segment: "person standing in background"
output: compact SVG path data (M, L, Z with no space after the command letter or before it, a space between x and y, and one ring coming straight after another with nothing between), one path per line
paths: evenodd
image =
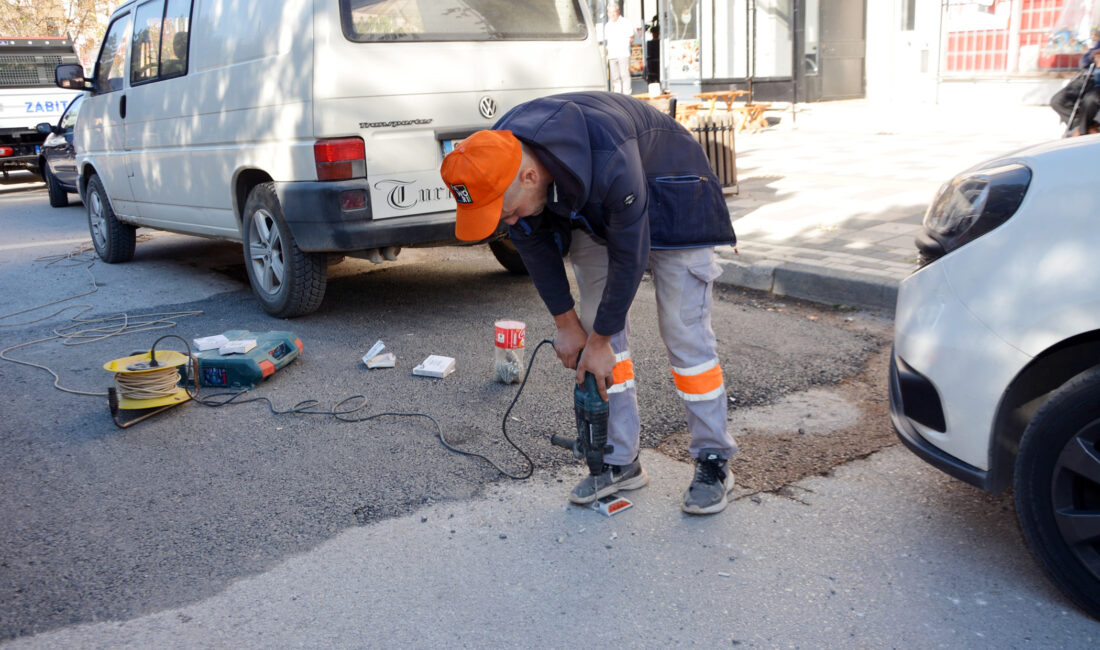
M621 16L619 5L615 0L611 0L606 8L607 20L604 26L604 38L610 71L611 91L624 94L631 94L631 79L629 67L634 30L627 19Z
M1098 126L1094 120L1100 108L1100 40L1082 57L1080 66L1082 71L1051 98L1050 105L1058 114L1062 122L1067 124L1065 135L1069 137L1079 136L1098 132Z
M651 37L645 44L645 79L648 84L660 83L660 31L656 16L655 15L649 29Z

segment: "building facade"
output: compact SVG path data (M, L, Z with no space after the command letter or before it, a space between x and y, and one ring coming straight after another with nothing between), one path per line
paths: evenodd
M898 101L949 103L980 102L1014 104L1045 104L1076 70L1082 54L1096 41L1100 17L1100 0L897 0L869 3L868 14L868 98Z
M1082 52L1095 40L1100 17L1099 0L622 0L622 14L636 26L638 59L634 65L636 93L646 91L644 56L646 42L659 35L659 75L661 87L684 97L700 91L734 88L751 90L753 98L762 101L816 101L864 97L874 100L926 103L941 103L994 100L1017 103L1045 104L1075 68ZM606 0L587 0L598 23L606 21Z

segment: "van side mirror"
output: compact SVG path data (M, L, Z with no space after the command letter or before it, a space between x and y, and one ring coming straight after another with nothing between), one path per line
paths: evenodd
M83 67L79 64L60 64L55 69L55 79L56 85L62 88L72 90L94 90L93 86L89 81L84 78L84 72Z
M43 122L36 125L36 132L39 134L48 136L49 135L56 132L55 127L51 124L47 122Z

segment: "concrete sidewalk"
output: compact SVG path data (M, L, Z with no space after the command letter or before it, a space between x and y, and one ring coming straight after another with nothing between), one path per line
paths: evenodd
M738 247L718 249L725 270L719 282L832 304L843 304L882 310L892 315L899 282L918 267L914 242L926 208L939 187L960 172L987 159L1060 136L1063 128L1048 106L970 107L934 105L899 106L860 100L805 104L769 113L781 121L758 134L740 133L735 141L740 192L728 201L738 240Z

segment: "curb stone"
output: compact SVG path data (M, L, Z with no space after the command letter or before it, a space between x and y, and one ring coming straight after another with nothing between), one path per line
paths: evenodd
M742 261L719 256L717 260L723 271L715 281L722 284L769 292L781 296L788 296L824 304L843 304L873 310L881 310L892 315L895 307L899 282L895 279L849 271L779 260L765 259L754 261Z

